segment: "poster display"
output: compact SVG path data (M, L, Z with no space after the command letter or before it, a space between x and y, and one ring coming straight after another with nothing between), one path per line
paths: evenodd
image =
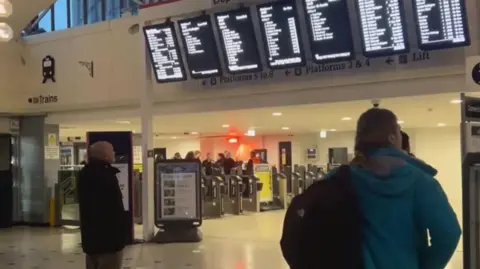
M129 205L130 194L129 183L129 164L127 163L116 163L112 165L112 166L120 170L120 172L116 175L119 183L120 188L122 195L122 199L125 211L129 211L130 210Z
M199 209L200 205L199 197L200 177L200 163L195 161L163 161L156 163L155 167L156 171L155 182L156 180L156 221L163 220L193 220L201 218Z
M271 179L271 173L270 166L267 164L255 164L254 167L254 175L259 178L261 183L263 183L263 186L261 191L260 192L260 202L269 202L273 200L272 184Z

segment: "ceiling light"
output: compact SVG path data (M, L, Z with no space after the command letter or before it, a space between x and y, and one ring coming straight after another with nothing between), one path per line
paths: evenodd
M0 0L0 18L5 18L9 17L12 13L13 12L12 5L8 0Z
M256 133L254 129L249 129L247 132L247 136L252 136L252 137L256 135Z
M326 138L327 136L327 131L323 130L321 131L320 132L320 138Z
M175 136L171 137L171 139L178 139L176 138L178 137Z
M334 129L330 129L327 131L332 132L336 132L338 130Z
M231 126L228 124L224 124L223 123L222 128L228 128Z
M131 122L129 121L116 121L117 124L131 124Z
M343 121L349 121L353 118L349 117L344 117L340 119Z
M8 24L4 23L0 23L0 42L6 42L10 41L13 37L13 30Z
M404 121L402 120L398 120L397 123L400 124L404 124Z
M290 130L290 128L288 127L283 127L280 129L285 130Z
M458 99L454 99L449 102L452 104L458 104L462 103L462 100Z
M198 135L199 133L195 131L190 133L192 135Z
M272 116L282 116L282 113L280 112L274 112L273 111Z
M439 123L438 122L437 127L444 127L447 125L444 123Z

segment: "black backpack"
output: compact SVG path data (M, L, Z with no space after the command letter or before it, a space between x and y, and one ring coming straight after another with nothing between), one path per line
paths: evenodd
M363 269L362 242L362 217L356 195L350 183L350 166L344 165L339 168L336 173L332 174L328 179L316 182L309 187L305 192L293 198L285 217L282 237L280 243L283 255L291 269Z

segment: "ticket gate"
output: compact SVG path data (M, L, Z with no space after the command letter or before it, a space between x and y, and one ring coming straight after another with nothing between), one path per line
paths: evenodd
M288 206L292 198L291 195L288 195L287 190L287 178L288 176L284 173L282 173L278 172L277 168L273 166L272 171L272 175L273 197L273 204L281 209L286 209Z
M218 176L203 176L203 190L204 188L203 197L203 214L204 218L218 218L222 217L223 213L223 204L222 200L223 200L222 190L224 183L222 178Z
M297 166L296 169L293 174L292 187L294 197L295 196L301 194L305 189L305 167L303 166Z
M242 193L243 207L244 211L255 212L260 212L260 192L263 188L263 184L258 177L252 175L247 176L242 176L242 182L246 187Z
M224 214L228 214L239 215L243 213L243 204L242 193L245 187L243 183L243 179L237 175L231 175L226 177L228 183L223 194L223 200L222 205L223 203Z

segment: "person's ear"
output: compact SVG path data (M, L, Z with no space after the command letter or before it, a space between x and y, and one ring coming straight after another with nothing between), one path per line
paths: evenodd
M394 134L390 134L388 137L388 140L391 145L396 145L396 136Z

